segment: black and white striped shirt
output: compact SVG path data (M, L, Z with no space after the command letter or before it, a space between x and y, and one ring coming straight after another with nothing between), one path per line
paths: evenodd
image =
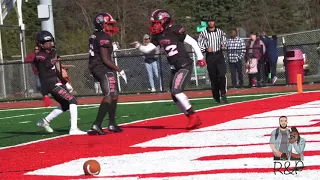
M209 48L211 47L213 49L213 53L214 52L221 50L221 46L224 45L225 47L226 43L226 35L223 31L216 27L214 31L210 31L207 27L207 29L201 32L198 39L198 44L202 52L204 52Z

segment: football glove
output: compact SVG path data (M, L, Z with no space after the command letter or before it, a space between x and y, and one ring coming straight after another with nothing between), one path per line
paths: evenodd
M135 41L129 44L131 45L138 49L141 45L138 41Z
M73 87L68 83L66 83L66 87L69 92L71 93L73 91Z
M197 61L197 65L201 67L205 67L206 65L206 63L204 59L199 60Z
M73 91L73 87L68 83L66 83L65 86L67 90L71 93ZM60 83L56 83L55 85L57 86L61 86L64 84Z
M127 78L125 73L123 69L122 71L118 72L118 75L122 77L127 85Z
M61 83L56 83L55 86L61 86L63 84Z

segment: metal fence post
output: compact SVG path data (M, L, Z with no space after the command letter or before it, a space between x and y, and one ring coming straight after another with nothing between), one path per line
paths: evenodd
M283 61L285 69L285 73L286 85L289 85L288 70L287 63L288 65L287 58L287 54L286 56L287 49L287 45L285 43L284 36L283 38L283 53L284 57Z
M5 98L6 98L7 94L6 93L6 86L5 75L5 71L4 73L5 68L3 64L2 64L0 68L0 72L1 80L0 78L1 83L2 95L1 93L0 97ZM0 60L0 63L2 63L2 60Z
M199 86L198 80L197 69L196 63L195 52L193 48L192 51L192 56L194 67L193 66L195 78L196 84L196 86Z
M160 62L161 61L157 61L158 72L159 78L158 77L159 83L160 92L161 91L163 91L162 78L161 78L159 73L160 71ZM157 59L159 60L159 58Z
M265 59L263 49L263 45L260 45L260 49L259 49L262 55L260 60L259 58L258 61L258 75L260 76L257 76L261 78L260 81L260 83L262 79L262 82L263 80L262 85L265 85L266 83L266 78L265 73L266 75L266 70ZM259 66L260 62L261 63L263 64L262 68L263 67L262 69L260 64Z
M1 85L2 92L1 96L3 96L3 98L6 98L7 94L6 96L6 88L5 75L5 71L4 73L5 68L4 65L1 65L0 69ZM0 30L0 63L4 63L3 58L3 54L2 39L1 40L2 34L1 35L2 31L2 30ZM2 12L2 8L0 8L0 25L3 25L3 19Z
M319 41L316 46L318 47L316 47L317 53L317 57L318 65L317 74L320 75L320 41Z
M120 78L118 74L117 75L117 79L119 92L121 92L121 87ZM115 51L113 51L114 61L115 61L115 65L118 66L117 56Z
M26 55L26 50L25 33L25 26L23 23L21 26L20 39L22 48L21 46L21 49L22 66L22 67L24 83L24 91L25 89L24 93L25 97L29 97L29 94L28 77L26 73L25 59Z
M163 78L163 69L162 64L163 66L161 56L161 51L158 57L159 65L159 69L160 75L159 73L160 79L159 77L160 83L160 90L163 91L164 91L164 87L163 89L164 85Z

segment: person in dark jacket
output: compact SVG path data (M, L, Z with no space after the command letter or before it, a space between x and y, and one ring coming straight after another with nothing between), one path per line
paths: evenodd
M246 62L248 67L250 66L247 73L250 74L249 77L249 87L260 86L264 86L264 82L265 73L264 64L265 64L264 60L263 55L266 51L266 49L265 45L262 40L257 38L258 34L259 33L254 32L250 32L250 39L247 43L245 57ZM253 66L258 66L256 67Z
M264 33L260 36L260 38L266 45L267 56L270 64L271 69L271 73L272 83L273 85L277 80L276 71L278 56L277 48L278 46L277 41L277 37L278 36L274 35L270 38Z

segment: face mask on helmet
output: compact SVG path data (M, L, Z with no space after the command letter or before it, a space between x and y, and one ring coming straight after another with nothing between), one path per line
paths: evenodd
M51 41L47 41L43 43L41 43L41 48L45 50L52 50L54 47L54 42L50 40Z
M40 49L48 50L52 50L52 49L55 45L54 41L55 42L54 38L51 33L46 31L44 31L40 32L37 36L37 41L36 39L37 44L42 48Z
M160 20L151 20L150 23L151 23L149 27L149 30L151 34L158 34L163 32L164 30L164 29Z
M103 26L104 32L105 32L110 35L115 35L117 34L119 30L117 26L116 27L116 23L115 21L113 22L109 22L104 24L104 28Z
M151 16L150 21L151 25L149 26L149 30L151 34L159 34L161 33L172 24L171 15L165 10L159 9L155 11L154 11Z
M98 22L99 20L101 24L102 22L101 29L102 30L106 33L110 35L116 35L118 32L119 31L117 25L116 27L116 22L112 17L110 14L106 13L105 14L100 16L100 18L98 15Z

